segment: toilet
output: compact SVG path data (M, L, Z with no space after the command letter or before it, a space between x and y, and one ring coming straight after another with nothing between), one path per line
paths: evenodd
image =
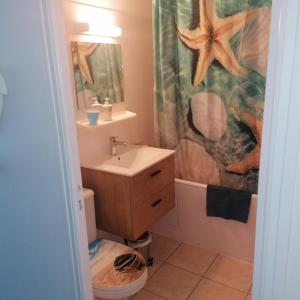
M113 264L116 257L123 254L132 253L139 255L143 261L143 257L133 249L123 244L105 239L101 239L99 251L96 254L90 261L90 265L92 278L93 290L95 300L102 299L128 299L142 289L147 282L148 274L147 267L132 273L121 273L116 271ZM94 199L94 192L89 189L84 189L83 194L84 192L85 209L88 240L89 244L97 239L96 229Z

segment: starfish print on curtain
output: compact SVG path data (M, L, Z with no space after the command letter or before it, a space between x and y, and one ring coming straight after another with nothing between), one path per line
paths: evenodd
M91 73L90 68L88 61L88 57L94 52L97 47L97 44L93 43L87 43L73 42L72 45L72 49L73 63L74 67L79 66L82 75L84 79L87 83L93 84L94 82L93 77Z
M199 56L197 64L196 73L194 77L193 85L197 86L202 82L207 71L214 59L220 62L226 70L237 76L244 76L248 73L239 63L229 43L231 38L237 33L249 22L254 20L260 10L265 8L255 9L251 9L228 17L220 18L216 13L214 0L199 0L200 18L200 22L198 27L193 30L184 29L177 23L177 27L178 34L183 43L191 49L199 50Z
M262 121L258 119L255 115L245 110L241 110L240 115L242 121L250 128L256 139L256 145L254 149L244 157L242 161L231 164L226 167L226 171L242 175L252 169L259 169L260 163L260 156L262 137Z

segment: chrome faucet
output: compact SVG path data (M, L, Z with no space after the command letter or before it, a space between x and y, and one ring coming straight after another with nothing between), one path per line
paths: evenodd
M130 143L122 141L117 140L118 138L119 137L111 136L110 139L110 152L112 156L116 156L117 154L117 146L126 146L130 145Z

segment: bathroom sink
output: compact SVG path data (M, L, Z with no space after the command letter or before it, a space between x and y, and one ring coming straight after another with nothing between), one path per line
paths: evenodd
M115 174L127 176L133 176L153 165L176 153L174 150L169 150L144 146L126 146L120 151L118 155L114 156L110 156L110 158L100 161L96 161L83 167L102 171Z

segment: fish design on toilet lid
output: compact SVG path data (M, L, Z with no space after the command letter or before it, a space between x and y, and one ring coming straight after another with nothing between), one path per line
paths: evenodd
M141 277L144 276L147 271L146 265L144 259L140 253L129 247L123 244L103 239L101 243L100 247L97 253L91 261L92 282L94 287L102 288L104 289L122 287L124 288L126 285L130 285ZM141 268L133 272L126 273L117 271L114 265L116 258L128 254L137 256L141 264Z
M126 273L130 273L135 272L142 269L145 265L141 259L142 258L138 255L133 253L127 253L129 254L124 254L117 257L116 258L114 262L114 267L116 271Z

